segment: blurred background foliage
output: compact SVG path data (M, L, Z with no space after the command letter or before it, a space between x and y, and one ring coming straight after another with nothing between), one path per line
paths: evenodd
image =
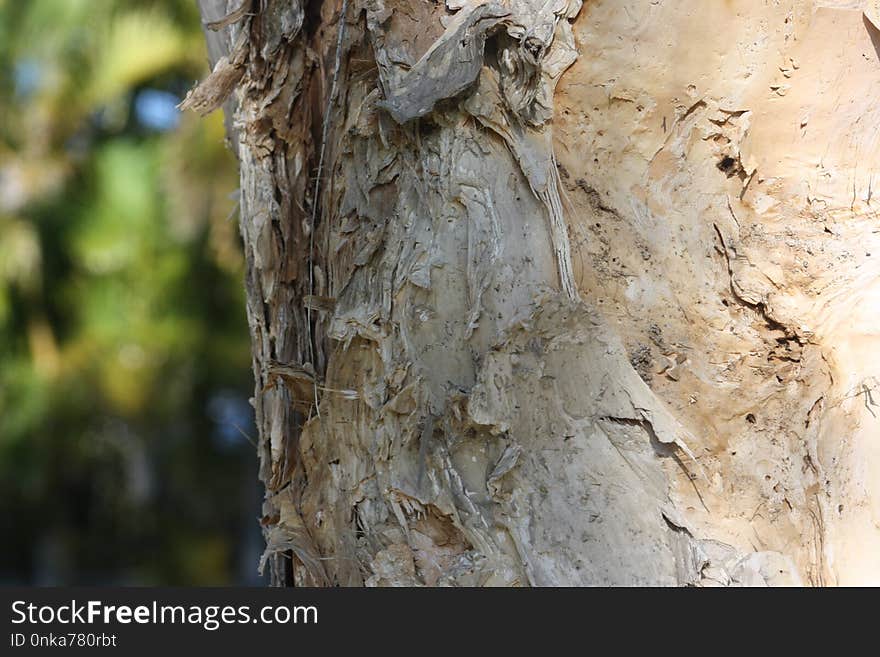
M0 538L0 583L71 584L200 584L253 583L261 541L256 523L258 503L251 409L247 401L252 387L234 192L238 185L234 159L225 146L221 113L205 119L180 114L175 107L192 83L207 72L204 38L194 0L0 0Z

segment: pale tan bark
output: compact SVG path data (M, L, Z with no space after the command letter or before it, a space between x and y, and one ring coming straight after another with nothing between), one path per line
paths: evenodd
M345 585L851 584L880 582L880 455L874 394L880 351L874 319L880 303L880 246L872 199L878 164L880 43L875 2L707 0L518 0L433 3L422 0L350 0L308 5L270 0L248 3L202 0L207 21L234 12L209 43L219 64L185 104L208 112L227 99L231 136L241 164L241 225L248 262L248 311L254 343L255 398L266 499L263 521L274 583Z

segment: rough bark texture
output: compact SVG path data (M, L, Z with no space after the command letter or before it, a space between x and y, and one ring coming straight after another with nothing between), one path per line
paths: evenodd
M321 585L880 584L880 456L874 395L880 352L875 317L880 304L880 240L872 194L880 157L880 36L876 2L787 0L571 0L328 0L202 0L215 70L184 102L203 113L225 104L241 167L241 228L248 261L248 312L254 345L255 403L266 497L263 522L272 582Z

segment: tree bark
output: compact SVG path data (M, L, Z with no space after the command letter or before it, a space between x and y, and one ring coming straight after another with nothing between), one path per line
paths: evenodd
M550 0L446 0L201 0L214 71L183 102L202 113L224 106L241 170L241 229L247 261L248 314L253 343L266 551L262 562L276 585L755 585L880 583L880 456L873 395L880 355L874 310L880 305L880 248L872 197L879 156L880 35L875 2L706 0Z

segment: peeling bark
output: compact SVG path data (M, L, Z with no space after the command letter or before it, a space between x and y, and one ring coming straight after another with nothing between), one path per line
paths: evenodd
M880 349L872 311L880 302L872 191L876 171L880 43L876 2L599 0L503 1L348 0L334 2L201 0L215 70L182 104L199 112L224 107L241 168L241 228L247 260L248 315L252 336L267 549L262 561L278 585L786 585L878 582L880 471L873 392ZM709 37L705 25L725 24L724 38Z

